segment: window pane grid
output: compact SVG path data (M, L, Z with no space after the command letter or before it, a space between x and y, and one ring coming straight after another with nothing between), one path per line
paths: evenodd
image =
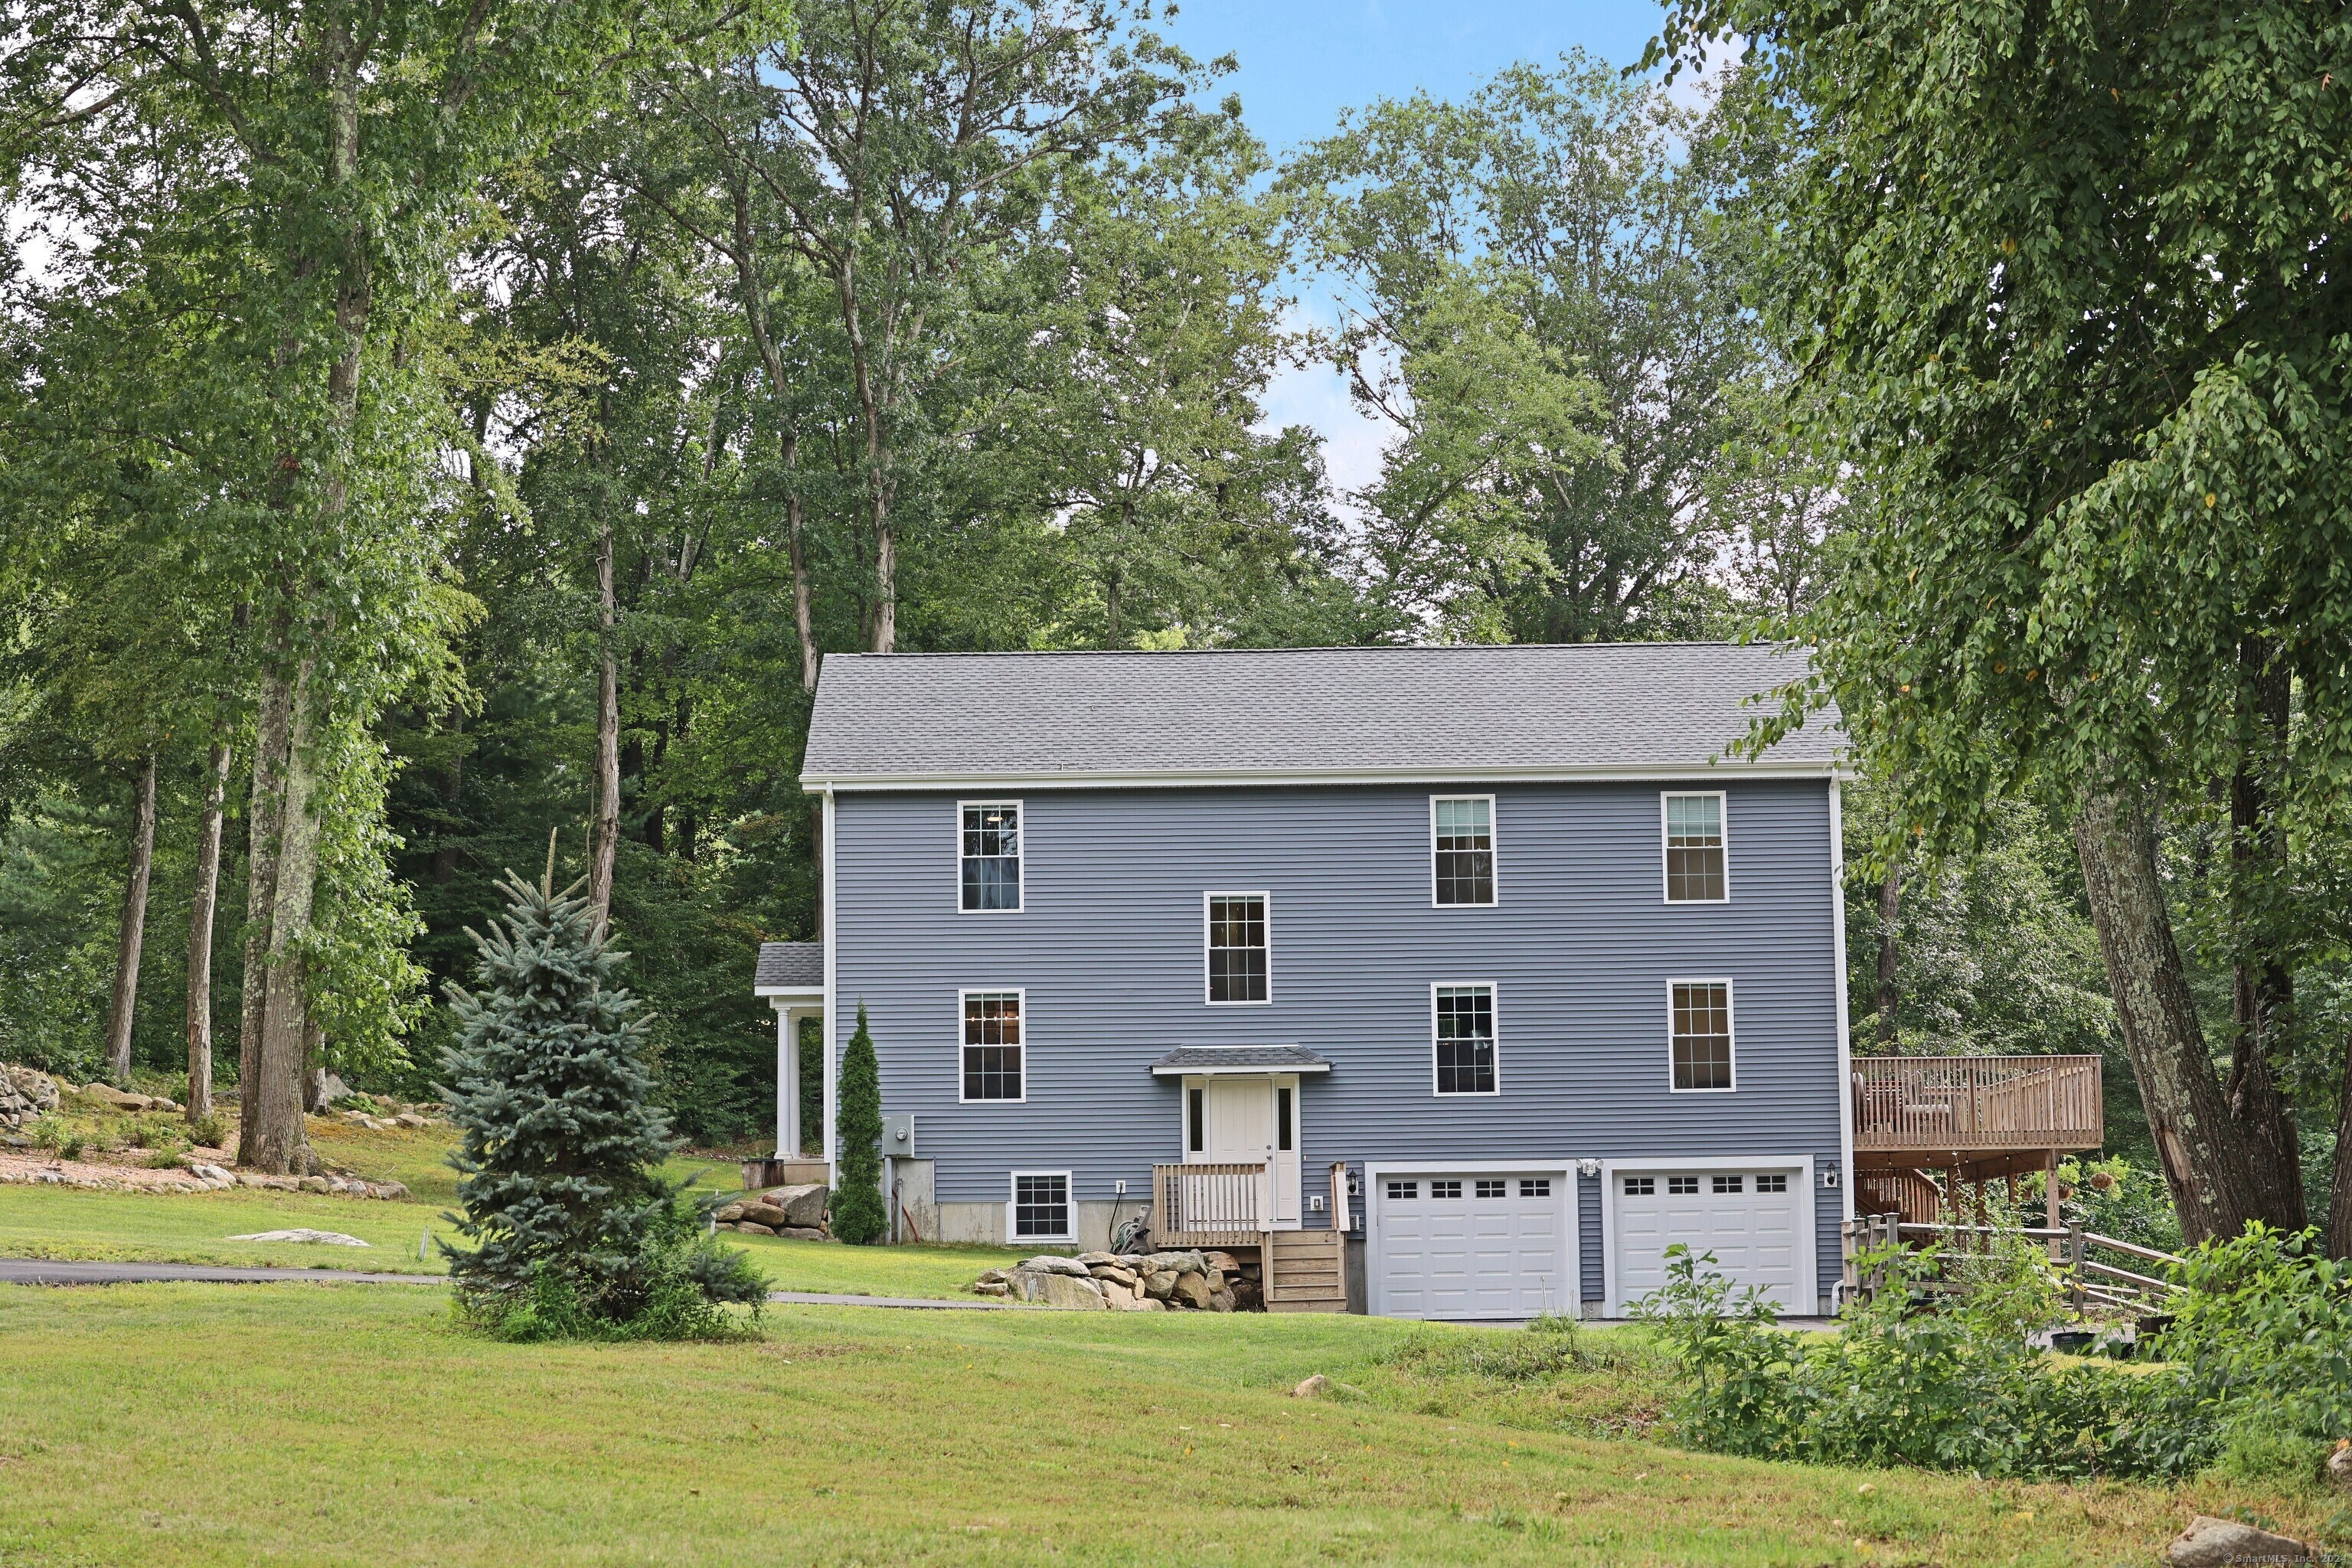
M1667 895L1669 901L1721 901L1727 897L1721 797L1711 795L1665 796L1665 845Z
M961 907L967 911L1015 910L1021 907L1021 879L1019 807L1013 805L963 806L961 813Z
M1268 999L1268 963L1265 900L1263 897L1211 897L1208 910L1208 964L1209 999L1213 1002L1261 1002Z
M1436 1093L1442 1094L1492 1093L1496 1088L1496 1062L1492 988L1485 986L1438 987L1435 997L1436 1042L1435 1050Z
M1496 902L1490 802L1482 798L1434 800L1434 870L1436 900L1440 905L1490 904Z
M1018 993L966 994L963 1001L962 1098L968 1100L1018 1100L1024 1098L1021 1000Z
M1719 983L1676 984L1673 988L1673 1071L1675 1087L1679 1089L1728 1089L1732 1088L1732 1047L1729 986Z
M1019 1175L1014 1178L1014 1230L1016 1237L1062 1237L1070 1234L1067 1177L1057 1175Z

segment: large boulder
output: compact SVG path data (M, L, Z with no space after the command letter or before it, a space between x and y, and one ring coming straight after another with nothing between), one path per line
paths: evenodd
M1196 1250L1187 1251L1162 1251L1149 1255L1144 1261L1151 1270L1178 1273L1201 1272L1206 1266L1202 1254Z
M2172 1568L2227 1568L2230 1564L2295 1563L2310 1561L2310 1549L2300 1541L2265 1531L2237 1521L2195 1516L2185 1530L2168 1545L2164 1561Z
M1168 1300L1181 1276L1173 1271L1157 1271L1146 1275L1142 1281L1142 1287L1148 1297L1163 1301Z
M786 1223L798 1227L816 1228L822 1226L826 1217L830 1193L823 1184L785 1185L772 1189L761 1195L761 1201L782 1210L786 1215Z
M1131 1270L1117 1263L1104 1262L1090 1266L1090 1274L1098 1280L1112 1280L1122 1286L1132 1287L1138 1282L1138 1276Z
M91 1082L81 1090L83 1097L115 1109L129 1111L145 1111L154 1103L149 1097L126 1091L102 1082Z
M739 1222L757 1223L772 1230L781 1228L791 1222L787 1211L779 1206L762 1202L745 1203L738 1218Z
M1181 1306L1195 1310L1207 1310L1211 1305L1213 1293L1204 1276L1199 1273L1182 1273L1177 1277L1168 1299L1171 1306Z
M1020 1300L1068 1310L1105 1310L1110 1305L1092 1280L1081 1275L1074 1277L1066 1273L1030 1268L1024 1266L1012 1270L1007 1280L1011 1294Z
M2340 1439L2328 1458L2326 1468L2331 1481L2339 1488L2352 1489L2352 1439Z
M1087 1266L1074 1258L1049 1255L1041 1255L1024 1260L1018 1266L1022 1268L1042 1273L1048 1273L1084 1279L1090 1278L1090 1272Z

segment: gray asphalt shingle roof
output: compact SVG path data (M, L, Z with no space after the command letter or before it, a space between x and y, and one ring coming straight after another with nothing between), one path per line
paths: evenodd
M812 718L802 776L813 784L1012 778L1245 777L1253 774L1561 773L1698 769L1722 754L1769 706L1749 701L1801 675L1802 654L1757 646L1673 643L1360 647L1231 651L827 656ZM1833 714L1821 715L1767 753L1759 766L1826 772L1839 747Z
M1202 1047L1175 1048L1154 1060L1151 1070L1156 1077L1229 1071L1274 1069L1293 1071L1328 1072L1329 1060L1304 1047L1294 1046L1261 1047Z
M754 975L755 991L772 988L804 989L821 987L824 984L824 942L764 942L760 945Z

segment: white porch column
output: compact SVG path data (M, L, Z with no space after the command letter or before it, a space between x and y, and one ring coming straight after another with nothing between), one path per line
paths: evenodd
M776 1103L777 1160L803 1160L804 1130L801 1119L801 1090L798 1046L801 1022L812 1016L822 1018L825 1010L821 1006L790 1005L781 1000L772 1003L777 1016L777 1099Z

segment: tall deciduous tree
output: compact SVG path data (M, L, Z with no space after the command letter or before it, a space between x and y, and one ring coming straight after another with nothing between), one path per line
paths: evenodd
M1710 614L1713 520L1706 486L1744 406L1737 394L1759 360L1753 321L1739 307L1737 250L1711 243L1718 212L1735 182L1717 121L1580 53L1554 70L1514 66L1459 103L1386 100L1346 117L1338 134L1311 145L1284 174L1298 197L1307 256L1345 283L1346 323L1329 345L1360 406L1398 432L1378 483L1361 496L1392 593L1416 612L1450 614L1475 635L1545 641L1692 634Z
M2300 1217L2263 1079L2268 933L2249 922L2251 998L2235 1110L2214 1074L2155 860L2158 825L2240 778L2262 783L2241 862L2273 858L2266 823L2337 796L2352 772L2352 597L2341 571L2352 537L2352 301L2342 279L2352 192L2352 103L2338 75L2352 47L2352 14L2285 1L2149 9L2059 4L2001 11L1903 0L1856 15L1827 1L1689 0L1672 8L1661 52L1691 55L1725 32L1748 38L1761 132L1791 150L1786 172L1760 187L1771 233L1758 285L1798 360L1837 388L1839 452L1872 479L1868 518L1844 535L1831 591L1801 626L1819 648L1817 693L1835 696L1855 743L1903 784L1932 847L1972 843L2002 797L2033 790L2068 808L2120 1019L2185 1231L2193 1239ZM2277 723L2281 689L2294 692L2292 724Z
M1146 33L1129 38L1130 11L1108 0L814 0L796 8L793 31L709 78L646 78L659 111L699 133L732 204L740 195L773 227L764 255L793 250L824 279L836 312L854 404L872 591L864 616L866 647L886 652L897 646L899 592L898 500L928 455L924 406L954 357L947 352L972 273L1039 225L1059 166L1139 133L1154 112L1192 85L1192 63ZM697 225L734 256L751 256L730 210L723 226Z
M595 101L596 89L634 56L679 54L701 24L691 8L607 0L549 8L490 1L461 9L409 0L284 8L233 3L121 7L102 0L37 0L18 9L1 69L8 173L47 211L100 231L95 256L134 238L138 193L161 183L176 196L178 226L151 255L185 293L208 293L218 329L198 344L211 400L184 410L247 500L232 548L247 585L258 646L240 1162L275 1171L307 1163L299 1082L315 1034L306 973L324 850L331 852L339 828L321 817L383 703L431 653L386 658L390 646L438 640L448 614L430 615L436 563L416 520L438 511L436 447L451 439L428 352L430 326L447 294L446 255L486 174Z

